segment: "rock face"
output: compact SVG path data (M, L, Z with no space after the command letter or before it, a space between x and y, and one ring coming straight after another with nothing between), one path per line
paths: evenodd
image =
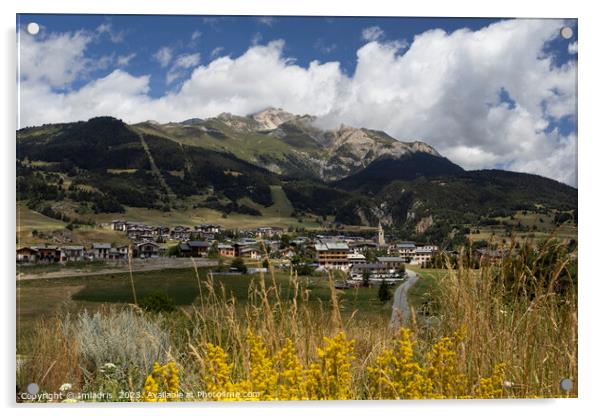
M254 119L259 125L259 130L271 130L275 129L284 123L294 119L298 117L298 116L280 109L270 107L268 109L252 114L250 117Z
M213 145L252 163L258 164L275 173L294 175L307 175L327 181L339 180L355 173L377 160L384 158L398 159L411 154L423 153L439 157L439 153L432 147L423 142L415 140L404 142L398 140L381 131L342 125L338 128L329 130L320 128L315 125L316 117L309 115L296 115L279 108L270 108L245 116L223 113L214 118L204 119L194 118L178 123L170 123L165 125L147 124L152 128L187 144L194 144L201 147L209 145L209 141L203 139L203 133L223 139L219 145ZM179 132L177 126L183 127Z

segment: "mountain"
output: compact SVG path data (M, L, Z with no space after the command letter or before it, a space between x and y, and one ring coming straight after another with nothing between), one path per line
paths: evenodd
M196 207L212 208L227 215L233 212L249 215L272 215L281 208L266 209L277 201L289 207L286 211L299 218L306 216L352 225L374 225L379 222L403 231L405 236L435 232L449 235L452 224L476 224L523 210L546 213L573 212L577 207L577 189L534 175L494 170L466 171L441 155L432 147L420 141L401 142L381 131L343 126L333 130L321 129L311 115L295 115L279 109L270 108L245 117L224 113L209 119L198 118L163 124L151 121L130 125L111 117L97 117L84 122L52 124L18 130L17 135L17 199L27 202L29 207L45 214L71 221L87 213L122 212L128 207L142 207L160 210L185 210Z
M380 131L342 126L333 130L321 129L315 125L316 118L308 115L295 115L279 109L270 108L247 116L239 116L228 113L222 113L216 117L205 119L194 118L178 123L159 124L152 122L141 123L133 126L138 131L167 138L186 145L230 153L239 158L264 167L276 174L295 177L309 177L326 181L331 181L341 179L362 169L374 161L384 157L398 158L410 154L426 153L435 156L440 156L434 148L420 141L402 142Z
M402 180L412 180L422 177L431 177L455 175L465 172L462 168L445 158L427 153L418 152L403 155L396 159L389 157L375 160L364 169L356 173L338 181L334 185L340 188L350 190L360 190L370 194L375 194L393 181Z

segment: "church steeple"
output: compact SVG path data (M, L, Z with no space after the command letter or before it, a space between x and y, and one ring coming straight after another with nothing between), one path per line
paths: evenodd
M381 246L385 246L386 244L384 232L383 228L379 219L378 228L378 245Z

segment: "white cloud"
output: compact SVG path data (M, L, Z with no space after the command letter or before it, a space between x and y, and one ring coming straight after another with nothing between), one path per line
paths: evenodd
M20 74L22 81L39 82L54 88L61 88L73 81L85 72L91 61L85 57L84 52L89 43L93 40L92 36L84 32L67 33L32 36L22 30L19 34Z
M167 73L166 78L167 84L171 84L175 80L181 77L185 74L185 69L189 69L198 65L200 61L200 53L195 53L191 54L186 54L178 56L173 65Z
M365 28L362 31L362 38L365 40L370 42L377 41L384 37L384 31L378 26L373 26Z
M304 68L283 53L284 41L274 41L264 45L253 45L240 57L221 56L204 65L189 55L178 56L171 66L178 70L193 69L178 88L157 99L149 96L149 76L137 77L118 70L77 90L62 92L52 91L57 86L66 86L83 72L81 61L87 43L81 38L73 48L74 34L55 35L42 40L21 61L27 70L22 74L26 81L21 83L21 126L79 120L103 114L117 116L131 123L151 119L164 122L196 117L211 117L223 112L246 114L271 106L281 107L295 113L318 115L320 125L332 128L345 124L382 130L401 140L420 139L434 146L445 156L469 169L503 166L509 169L540 174L576 185L576 138L574 134L562 135L553 124L575 115L576 85L576 64L572 62L560 67L554 66L552 57L543 55L544 45L558 34L563 21L522 19L498 22L477 31L463 29L450 33L439 30L431 30L416 36L407 49L400 43L382 41L382 34L362 47L357 52L357 67L352 75L345 75L337 62L312 62ZM38 54L53 47L56 55L68 61L57 69L51 56ZM512 105L500 97L502 88L510 98ZM165 66L173 62L170 50Z
M191 37L191 41L194 41L200 38L202 34L199 30L195 30L192 34Z
M172 60L173 52L171 48L166 46L161 48L153 55L154 59L160 63L161 67L167 67L171 61Z
M224 48L220 46L215 48L211 51L211 58L214 58L221 55L223 53L224 49Z
M578 52L578 44L576 40L575 42L569 43L568 48L568 53L571 54L577 54Z
M125 37L125 31L117 31L113 28L112 23L106 22L101 24L97 27L96 32L100 35L107 35L113 43L119 43L123 41Z
M117 56L117 65L121 67L129 65L130 61L136 56L136 53L131 53L129 54Z

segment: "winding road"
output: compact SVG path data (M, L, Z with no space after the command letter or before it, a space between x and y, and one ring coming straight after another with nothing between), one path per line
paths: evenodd
M391 319L390 324L391 327L399 327L403 319L403 325L407 323L411 313L407 297L408 290L418 281L419 277L413 270L406 269L407 278L396 290L394 294Z

